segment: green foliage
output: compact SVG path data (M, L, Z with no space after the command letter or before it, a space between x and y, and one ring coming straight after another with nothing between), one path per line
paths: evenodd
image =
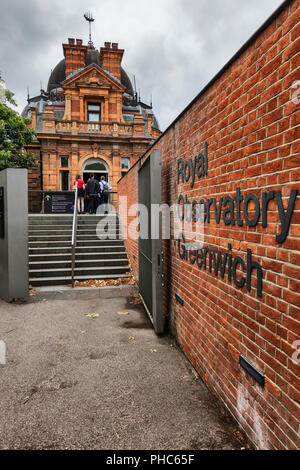
M21 168L28 168L37 167L36 157L33 153L25 152L24 148L32 143L35 134L34 130L28 128L26 124L29 122L28 119L24 119L15 111L9 107L7 103L14 105L16 104L13 98L14 94L8 90L5 89L3 80L0 74L0 99L0 171L4 169L16 167Z

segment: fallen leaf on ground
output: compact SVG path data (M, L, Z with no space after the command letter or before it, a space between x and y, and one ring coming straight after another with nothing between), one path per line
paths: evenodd
M118 315L127 315L130 313L128 312L117 312Z
M132 277L125 278L121 278L106 280L95 280L79 281L75 281L75 286L80 287L88 287L93 288L109 286L130 285L135 285L136 283L134 276L130 276Z
M130 302L130 303L135 305L143 303L142 302L142 301L139 294L135 294Z
M156 353L159 352L155 349L150 349L150 352L152 353Z
M129 339L130 341L134 341L135 339L135 337L134 336L130 336Z
M83 334L85 334L87 332L84 330L80 332Z
M91 318L98 318L99 316L99 314L93 313L89 314L86 314L86 317Z

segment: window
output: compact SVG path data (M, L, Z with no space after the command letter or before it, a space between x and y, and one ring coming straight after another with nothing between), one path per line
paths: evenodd
M67 156L61 156L60 159L60 167L63 168L69 168L69 157Z
M87 117L88 121L99 122L101 117L101 108L100 104L98 104L88 103L87 108Z
M60 173L60 190L63 191L68 191L69 189L69 171L67 170L61 170Z
M127 171L130 167L130 159L125 157L124 157L122 158L121 159L121 168L123 169L127 169Z

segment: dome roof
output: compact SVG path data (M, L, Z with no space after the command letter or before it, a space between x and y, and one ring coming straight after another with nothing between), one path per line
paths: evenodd
M58 87L62 81L64 81L66 77L65 68L65 59L62 59L55 67L52 71L50 75L48 83L47 90L49 93L53 89ZM86 66L91 65L89 64L95 63L101 67L100 58L100 53L95 49L88 48L87 52L86 61ZM126 88L126 93L132 96L134 96L133 88L130 80L127 74L123 68L121 68L121 81L122 85Z

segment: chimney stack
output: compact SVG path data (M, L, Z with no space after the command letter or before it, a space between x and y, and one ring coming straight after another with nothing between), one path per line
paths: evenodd
M121 81L121 63L124 52L124 50L118 48L118 43L105 42L103 47L100 50L100 54L101 64L102 68L110 73L120 81Z
M68 44L63 44L63 49L65 58L66 74L66 78L70 74L81 68L85 67L86 63L86 57L87 47L82 44L83 43L82 39L76 39L76 45L74 38L68 38Z

